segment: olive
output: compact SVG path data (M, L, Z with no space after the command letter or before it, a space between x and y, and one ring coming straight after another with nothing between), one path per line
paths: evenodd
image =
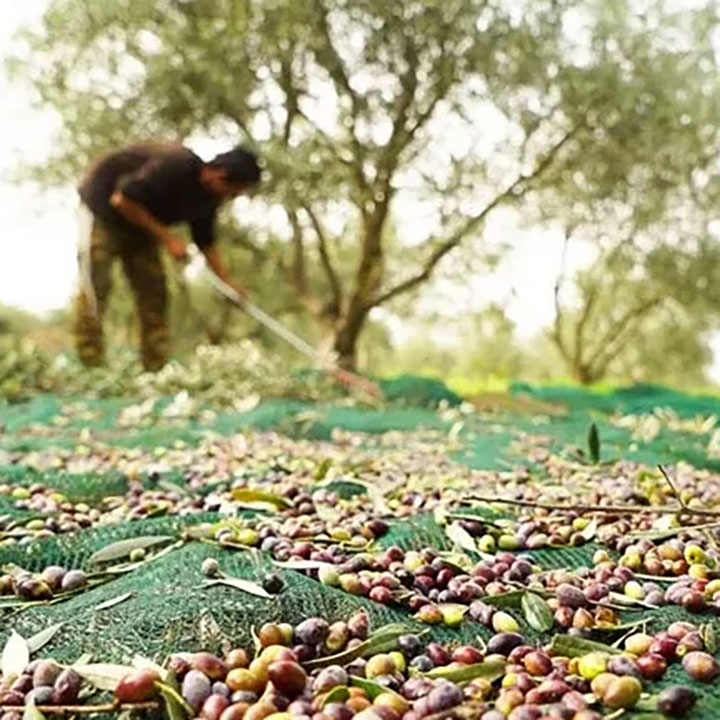
M695 703L697 698L695 693L692 689L682 686L672 686L663 690L660 694L658 700L658 711L673 718L680 718L686 716Z
M463 694L461 689L453 683L445 681L440 683L432 690L428 693L427 698L430 709L432 713L438 713L453 707L461 703L463 699Z
M66 573L62 579L61 586L62 591L72 591L80 589L87 585L87 575L81 570L71 570Z
M198 712L211 693L211 683L207 676L196 670L190 670L184 677L182 685L182 696L193 709ZM232 687L228 680L228 686Z
M71 668L67 668L58 675L53 686L53 691L52 700L54 705L70 705L74 703L77 698L80 689L81 679L79 675Z
M211 680L221 680L225 678L228 673L228 667L219 657L207 652L199 652L192 655L190 659L190 666L193 670L201 672Z
M682 664L684 671L694 680L704 682L709 682L713 680L717 677L719 670L718 662L713 656L705 652L693 651L687 654L683 657Z
M147 668L143 668L134 671L122 678L115 689L115 696L120 702L127 703L136 703L143 702L149 699L155 691L155 683L159 680L159 676L154 670Z
M315 679L313 685L314 691L322 693L330 690L334 687L347 685L348 681L348 675L344 668L338 665L332 665L322 669Z
M329 634L329 624L323 618L309 618L295 627L294 634L295 643L316 646L324 642L327 638Z
M487 650L488 654L498 654L507 656L514 648L525 644L525 639L521 634L514 632L504 632L496 635L491 638L487 645Z
M304 690L307 683L307 675L301 666L295 662L287 661L275 661L269 665L268 672L269 678L275 688L281 693L289 698L293 698L300 694Z

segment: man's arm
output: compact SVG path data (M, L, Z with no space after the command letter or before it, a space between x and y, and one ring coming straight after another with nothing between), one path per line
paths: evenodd
M246 289L232 278L224 263L221 258L217 248L213 243L212 245L200 248L206 260L207 264L210 268L221 280L239 293L243 298L247 298L248 294Z
M161 222L141 204L125 196L120 190L114 192L110 199L110 205L124 218L137 227L148 232L164 244L170 254L177 260L184 260L187 256L186 246L184 240L172 233L169 227Z

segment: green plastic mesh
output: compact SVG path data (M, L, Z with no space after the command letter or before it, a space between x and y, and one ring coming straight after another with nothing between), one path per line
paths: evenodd
M168 447L179 441L195 445L210 433L229 434L249 428L272 429L295 436L328 439L336 428L368 433L425 428L445 432L461 423L458 433L462 448L453 456L473 468L504 469L528 462L517 442L523 433L545 436L548 447L560 452L573 445L583 449L590 421L599 425L602 458L626 457L650 463L688 461L697 467L720 468L719 461L706 452L713 429L698 433L664 427L649 442L633 438L631 431L610 422L610 413L651 413L655 407L670 407L681 418L720 413L720 401L710 397L692 397L648 386L601 396L568 388L541 389L516 386L513 392L566 406L565 414L527 415L505 410L480 416L445 415L427 407L395 406L385 410L273 400L246 412L218 412L213 416L161 421L118 429L116 422L127 401L99 400L82 404L45 395L20 405L0 407L0 482L24 487L38 482L58 490L74 501L97 502L103 495L123 493L128 479L118 473L71 473L63 469L36 471L24 466L21 451L77 447L85 430L109 447ZM415 624L401 608L385 607L322 585L292 570L280 571L287 588L276 599L266 600L226 587L204 588L200 567L205 557L215 557L228 575L256 581L273 566L261 553L225 550L210 544L192 541L156 561L60 603L7 611L2 616L3 636L13 627L27 637L57 622L64 624L46 651L62 660L71 660L86 652L106 661L125 661L135 652L157 659L174 650L215 649L225 640L242 647L251 645L251 628L271 620L297 622L317 614L331 621L345 619L360 606L368 609L374 627L403 620L437 641L473 642L490 634L474 622L465 622L458 630ZM91 529L22 546L0 547L0 564L14 563L35 571L51 564L88 568L91 553L117 540L148 534L168 534L180 537L185 526L218 519L213 513L181 518L156 518ZM450 550L444 531L428 514L393 523L381 544L417 549L427 546ZM590 564L595 545L533 551L534 560L546 568L574 568ZM640 613L626 612L623 620L648 619L658 629L676 619L687 619L686 611L673 607ZM703 699L693 718L715 720L720 717L720 697L713 697L713 686L697 688ZM30 517L0 495L0 516ZM362 490L358 484L337 482L332 486L347 498ZM673 667L660 687L687 679L680 669ZM131 593L127 600L107 609L95 610L100 603ZM176 468L161 477L182 485L182 472ZM149 488L160 478L144 476ZM517 611L524 632L533 637Z

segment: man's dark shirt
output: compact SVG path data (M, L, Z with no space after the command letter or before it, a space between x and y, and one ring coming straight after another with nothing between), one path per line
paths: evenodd
M213 244L215 215L219 204L218 199L200 184L200 172L204 162L190 150L179 145L146 144L132 146L104 156L92 166L79 186L80 197L95 216L106 223L137 233L145 233L122 217L110 204L110 197L118 189L128 198L140 204L162 223L169 225L185 222L189 223L194 243L202 249Z

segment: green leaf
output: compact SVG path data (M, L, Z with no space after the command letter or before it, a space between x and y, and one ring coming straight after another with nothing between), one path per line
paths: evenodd
M593 540L597 534L598 526L597 520L593 519L581 532L581 535L586 542L589 542Z
M286 509L291 507L291 502L282 497L272 493L246 488L237 488L231 491L231 497L235 500L242 502L258 502L270 504L279 509Z
M478 554L479 552L474 539L458 522L453 522L445 527L445 533L448 538L456 546L463 550Z
M135 594L131 591L116 597L103 602L94 607L93 610L98 611L111 608L131 598Z
M218 579L206 581L203 586L206 588L218 585L222 585L233 588L252 595L266 599L271 599L275 596L266 591L262 586L257 583L237 578L227 577Z
M426 673L422 676L434 679L444 679L455 683L466 682L474 679L481 678L492 682L498 679L504 675L506 666L506 661L501 659L491 659L478 663L455 668L447 667L441 667L435 668Z
M145 549L172 541L176 538L172 536L162 536L155 535L151 536L141 536L120 541L111 544L103 548L95 553L90 557L89 562L94 564L107 562L129 556L131 552L137 549Z
M564 635L555 635L552 639L549 649L551 654L569 657L580 657L592 652L603 652L614 655L622 654L621 650L605 644L581 638Z
M2 651L1 669L3 677L6 678L16 677L22 674L24 668L28 665L30 657L30 652L27 641L13 629Z
M483 597L482 602L493 607L508 608L522 608L522 600L527 591L521 590L517 590L490 596Z
M363 689L370 700L374 700L378 696L383 694L398 695L398 693L374 681L350 675L349 682L351 686Z
M548 631L553 627L554 621L553 613L547 602L543 598L536 594L531 592L527 592L522 596L521 604L524 616L529 626L538 633L543 633Z
M31 655L36 652L49 643L59 630L64 623L56 623L30 637L27 641L28 648Z
M373 654L389 652L397 648L397 639L403 635L414 632L414 628L398 623L393 623L378 629L367 640L351 649L345 651L306 662L305 667L310 670L337 664L344 665L358 658Z
M709 623L701 625L700 630L701 636L704 642L705 646L707 652L713 655L716 653L717 647L716 633L712 623Z
M588 433L588 448L591 461L596 464L600 461L600 440L597 425L593 422L590 426Z
M341 685L343 686L336 686L325 695L322 702L321 708L330 703L336 703L334 702L344 703L349 698L350 694L347 686Z
M322 481L327 475L334 461L330 458L324 458L319 464L315 471L314 475L315 481Z
M134 670L131 666L127 666L112 664L98 663L96 664L76 664L72 665L72 669L93 686L101 690L114 691L120 681L126 676Z
M24 711L22 716L22 720L45 720L45 716L38 709L35 702L34 696L31 695L30 700L26 703Z
M161 695L164 701L166 713L168 720L187 720L188 717L194 717L196 714L193 709L184 699L179 691L179 687L175 678L174 673L169 673L168 683L156 682L155 684Z

